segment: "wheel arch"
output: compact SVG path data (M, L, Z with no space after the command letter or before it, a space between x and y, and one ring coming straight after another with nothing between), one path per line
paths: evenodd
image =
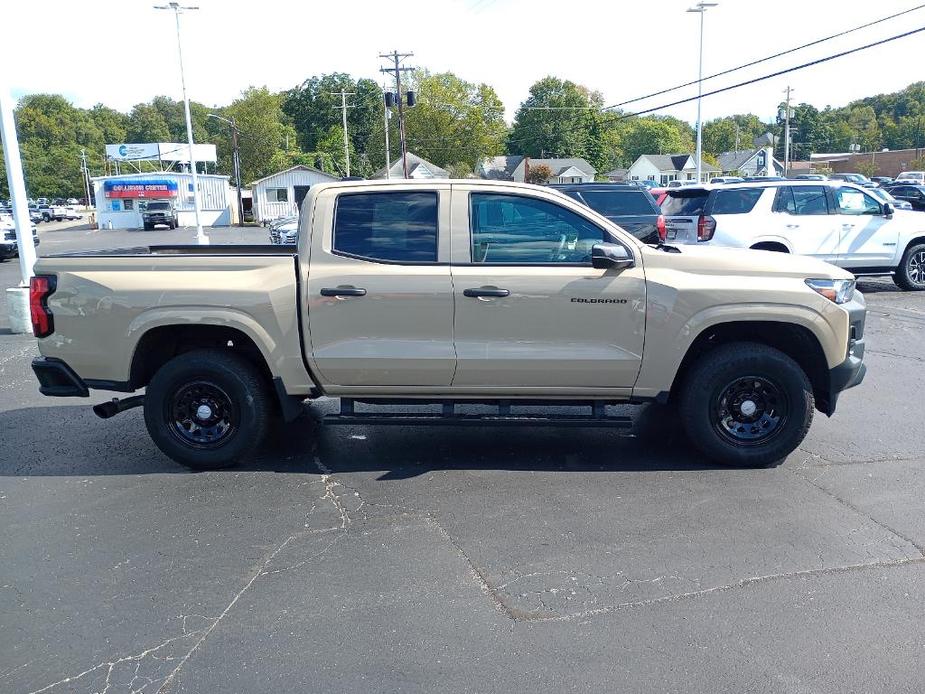
M682 359L671 386L671 398L679 392L690 369L702 356L721 345L737 342L752 342L766 345L779 350L794 360L806 374L812 386L817 407L821 412L827 412L829 405L829 370L825 352L818 338L809 328L795 323L776 321L730 321L713 324L706 327L694 338Z
M129 370L129 387L134 390L146 386L156 371L171 359L183 353L203 348L227 349L243 357L256 366L268 383L272 383L275 377L268 363L266 356L252 337L239 327L227 325L189 324L167 324L151 327L140 335L133 352Z

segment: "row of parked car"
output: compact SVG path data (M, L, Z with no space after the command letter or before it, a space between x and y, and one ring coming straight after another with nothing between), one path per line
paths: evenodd
M807 255L844 268L858 276L889 276L903 290L925 290L925 218L889 191L901 189L904 196L920 195L925 203L925 186L900 183L884 188L863 186L842 179L808 180L767 179L737 183L705 184L652 190L635 184L565 184L552 186L605 216L647 243L668 245L699 244Z

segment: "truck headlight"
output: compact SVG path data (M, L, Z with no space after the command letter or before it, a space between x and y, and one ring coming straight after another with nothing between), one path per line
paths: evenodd
M837 304L843 304L852 300L856 285L856 280L852 279L806 279L805 282L810 288L831 301Z

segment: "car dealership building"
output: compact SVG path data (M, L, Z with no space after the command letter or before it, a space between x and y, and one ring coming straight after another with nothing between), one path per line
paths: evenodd
M93 177L98 226L102 229L143 229L142 215L149 200L171 200L177 213L179 226L196 226L192 174L177 172L156 172ZM201 210L201 223L205 226L229 226L232 219L232 199L228 176L211 174L198 174Z

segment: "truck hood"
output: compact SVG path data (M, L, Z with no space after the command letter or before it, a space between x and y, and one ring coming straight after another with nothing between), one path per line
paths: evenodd
M695 273L747 276L766 276L831 279L850 279L854 276L847 271L825 262L810 257L771 251L740 249L700 245L678 245L678 252L670 252L650 247L644 249L646 267L657 267Z

